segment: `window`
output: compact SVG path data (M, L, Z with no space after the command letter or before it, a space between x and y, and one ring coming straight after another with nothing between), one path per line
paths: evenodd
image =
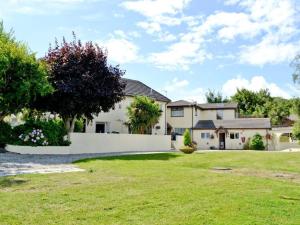
M210 133L201 133L201 139L210 139Z
M96 123L96 133L105 133L105 123Z
M239 133L235 133L235 139L239 139Z
M230 133L230 139L239 139L240 136L239 133Z
M183 117L184 115L184 108L182 107L177 107L175 108L171 108L171 117Z
M183 135L186 129L187 128L174 128L174 133L175 133L179 135Z
M223 116L224 112L223 110L217 110L216 114L217 120L223 120Z

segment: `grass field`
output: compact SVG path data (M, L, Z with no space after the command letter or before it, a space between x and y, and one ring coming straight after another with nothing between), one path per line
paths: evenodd
M13 177L0 178L0 224L15 225L45 225L49 224L70 225L94 225L98 224L131 225L163 225L167 224L214 225L275 225L279 224L300 225L300 153L241 152L217 152L188 155L168 153L152 155L145 155L114 157L81 161L76 163L87 172L41 175L25 175ZM216 168L231 167L229 171L216 170Z

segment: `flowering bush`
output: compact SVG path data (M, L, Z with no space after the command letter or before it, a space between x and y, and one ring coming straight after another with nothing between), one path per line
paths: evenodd
M66 135L66 131L63 122L60 120L36 120L30 119L25 122L25 124L20 125L13 128L12 135L12 139L10 144L16 145L39 146L66 146L70 145L70 142L64 140L64 136Z
M19 139L27 145L36 146L47 146L49 144L47 140L47 139L43 133L44 132L40 129L33 129L32 131L26 134L21 134L19 135Z

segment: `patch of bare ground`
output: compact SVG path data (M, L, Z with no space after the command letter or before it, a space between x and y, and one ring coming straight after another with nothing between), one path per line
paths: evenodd
M258 170L256 170L245 168L223 168L215 167L211 169L213 172L220 173L232 174L242 176L248 176L266 178L277 179L282 180L296 182L296 183L300 183L300 174L298 173L294 173L279 171Z

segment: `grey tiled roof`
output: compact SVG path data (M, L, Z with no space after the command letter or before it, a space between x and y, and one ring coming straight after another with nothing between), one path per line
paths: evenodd
M179 107L186 106L190 106L194 105L193 103L183 100L178 100L180 101L171 102L166 106L171 107Z
M270 129L271 127L271 123L269 118L251 118L247 119L243 119L223 120L199 120L194 128L195 129L217 129L221 127L225 128L226 129Z
M237 103L208 103L206 104L198 104L197 105L200 109L204 110L215 109L237 109L238 105ZM196 104L196 103L191 102L184 100L180 100L178 101L172 102L168 104L168 107L176 107L191 106Z
M237 109L238 105L237 103L209 103L205 104L198 104L199 107L204 110L213 109Z
M122 80L125 84L126 83L125 91L125 95L128 96L137 96L141 95L142 96L146 96L154 99L158 101L166 102L170 102L171 100L143 83L139 81L135 80L122 78Z

